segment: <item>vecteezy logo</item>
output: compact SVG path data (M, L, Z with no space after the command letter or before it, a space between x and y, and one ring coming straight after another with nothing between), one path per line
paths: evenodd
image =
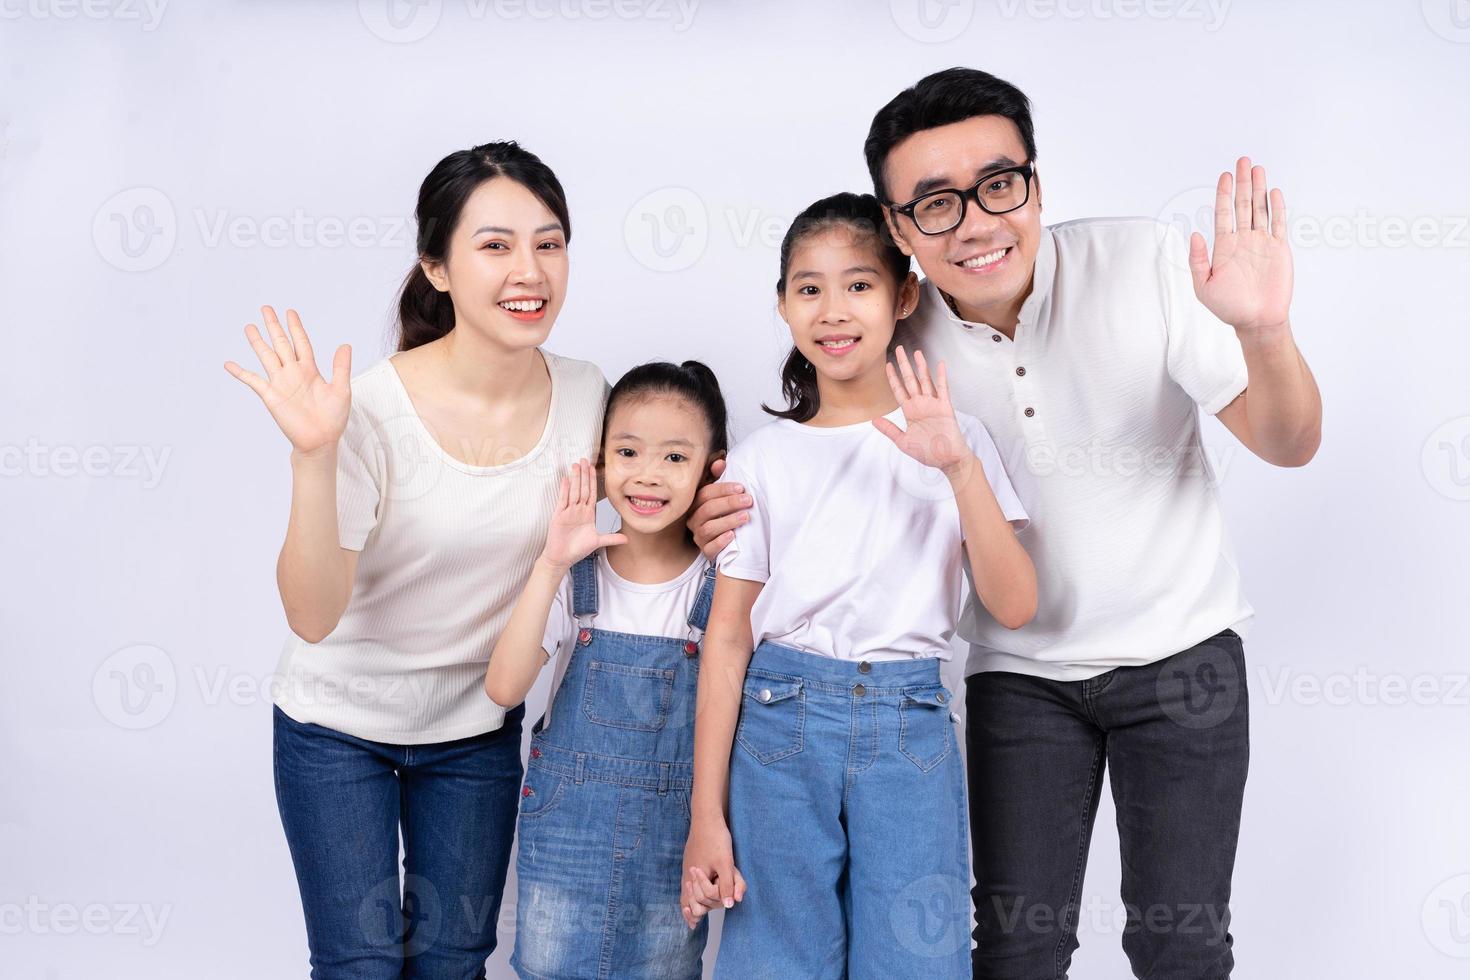
M1470 874L1459 874L1443 881L1430 892L1423 906L1421 914L1424 932L1432 946L1444 955L1456 958L1470 958Z
M94 705L105 719L121 728L139 730L152 727L163 721L171 711L177 695L177 680L174 666L168 654L160 648L149 645L135 645L116 651L105 659L94 674L92 688Z
M405 875L400 896L398 876L394 874L380 882L364 897L359 910L359 926L368 942L377 947L401 948L404 956L415 956L432 947L442 927L443 911L439 893L433 883L424 877L413 874Z
M890 11L896 26L908 37L924 43L942 43L960 36L969 26L973 18L975 6L973 0L890 0Z
M129 272L147 271L162 265L172 253L177 235L177 224L172 203L162 191L151 187L135 187L117 193L102 204L95 213L92 230L94 243L102 258L117 269Z
M1193 232L1201 232L1208 245L1214 238L1214 205L1216 192L1214 187L1196 186L1175 195L1155 214L1157 240L1166 260L1179 269L1189 270L1188 246ZM1171 228L1180 234L1182 244L1174 242L1166 235Z
M1437 492L1450 499L1461 501L1470 500L1470 416L1463 416L1444 423L1432 433L1424 445L1421 456L1421 465L1427 481Z
M1426 24L1437 35L1454 43L1470 43L1470 0L1421 0L1421 8Z
M969 928L970 912L968 884L951 875L933 874L915 880L896 893L890 905L890 927L900 943L911 953L928 958L948 957L969 946L970 936Z
M702 257L709 240L709 223L707 211L701 198L691 190L679 186L655 190L635 202L626 215L624 227L625 241L637 262L654 271L669 272L689 268Z
M358 0L359 16L368 30L380 39L393 43L412 43L423 39L437 27L442 13L442 0Z
M1183 727L1194 729L1212 728L1229 718L1236 708L1242 680L1228 651L1212 644L1204 644L1169 659L1160 665L1160 672L1156 682L1156 692L1162 709L1167 716Z

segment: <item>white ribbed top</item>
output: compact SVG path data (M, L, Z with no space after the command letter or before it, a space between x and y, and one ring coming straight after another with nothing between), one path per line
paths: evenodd
M279 665L275 703L290 717L370 740L400 744L423 744L471 736L499 728L506 713L486 696L482 686L488 658L544 544L559 479L579 457L595 459L608 384L597 365L543 352L552 382L550 409L541 439L530 452L502 465L476 466L458 460L443 449L418 416L390 357L353 379L351 415L339 448L337 499L341 546L360 551L353 592L339 626L319 644L288 635Z

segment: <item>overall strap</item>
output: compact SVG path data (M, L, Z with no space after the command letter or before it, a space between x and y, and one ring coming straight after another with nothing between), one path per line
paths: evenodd
M598 553L594 552L578 562L571 569L573 585L573 615L580 621L585 617L589 618L596 615L598 607L596 564Z
M691 636L695 636L694 630L701 637L707 626L708 618L711 610L713 593L716 577L716 568L714 563L709 563L703 574L703 580L688 617L688 624L691 628Z

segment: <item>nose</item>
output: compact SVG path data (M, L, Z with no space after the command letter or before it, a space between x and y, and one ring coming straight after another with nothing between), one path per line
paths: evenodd
M517 285L536 286L544 281L538 251L529 243L521 243L514 252L515 260L508 279Z
M1002 216L989 214L972 198L966 201L965 214L961 223L954 231L956 238L963 241L983 240L992 236L1005 225Z
M847 322L850 318L847 295L846 290L825 291L821 305L819 322L826 324L839 324Z

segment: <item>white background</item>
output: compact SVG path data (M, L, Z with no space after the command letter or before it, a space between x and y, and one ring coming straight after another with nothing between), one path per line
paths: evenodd
M1297 273L1295 329L1327 403L1323 449L1304 471L1266 467L1206 425L1222 461L1222 492L1258 621L1248 647L1254 747L1233 901L1240 977L1451 978L1470 970L1470 784L1464 759L1470 707L1463 622L1470 519L1470 197L1466 191L1470 7L1464 0L1294 3L1238 0L1018 0L992 2L748 3L425 0L390 19L386 0L145 5L135 0L0 0L0 295L3 299L3 680L0 686L0 955L11 978L295 977L307 972L302 914L272 792L268 689L285 629L272 574L289 501L288 447L255 397L219 367L251 355L239 331L262 303L299 308L320 352L351 341L359 372L385 354L395 288L413 259L409 218L421 178L448 151L513 137L544 157L568 187L573 223L571 294L548 347L599 363L610 378L650 357L706 359L725 383L739 436L759 420L787 340L772 307L779 237L800 207L838 189L869 190L860 146L875 109L926 72L958 63L985 68L1020 85L1034 100L1046 220L1132 213L1206 226L1212 181L1242 152L1262 161L1291 204ZM1116 835L1105 798L1092 850L1074 978L1123 978ZM509 977L507 924L491 975Z

